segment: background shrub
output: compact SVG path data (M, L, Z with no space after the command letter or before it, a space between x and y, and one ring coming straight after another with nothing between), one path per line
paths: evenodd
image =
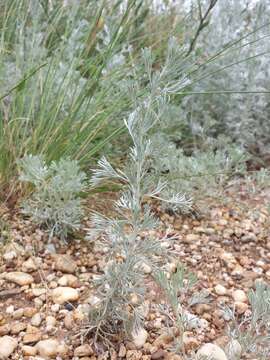
M62 159L57 162L52 162L48 167L43 158L29 155L23 158L19 164L21 168L20 177L20 181L28 183L33 186L33 191L30 197L23 203L22 208L23 213L31 217L32 220L39 225L44 225L49 232L50 237L56 235L63 239L67 238L68 234L72 231L80 229L80 223L83 212L80 196L85 187L86 174L80 171L77 160Z

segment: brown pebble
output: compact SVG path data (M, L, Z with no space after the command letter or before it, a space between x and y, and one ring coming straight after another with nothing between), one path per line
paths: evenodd
M160 349L158 350L151 355L151 359L154 360L160 359L164 359L167 353L164 350Z

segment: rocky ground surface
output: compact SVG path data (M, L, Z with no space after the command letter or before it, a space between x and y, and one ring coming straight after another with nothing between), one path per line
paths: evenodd
M79 359L83 360L120 359L138 360L143 359L162 359L181 360L181 356L174 354L171 349L173 341L172 331L167 328L165 318L153 304L162 300L162 296L154 289L149 289L148 304L148 311L144 330L132 339L128 339L118 343L116 348L98 355L90 339L84 339L82 330L87 322L87 314L93 303L93 293L92 286L93 278L103 272L105 264L103 254L84 240L76 240L66 245L54 239L50 244L46 243L46 235L18 214L11 216L4 208L1 214L2 242L0 261L0 359ZM223 351L228 341L225 332L228 320L221 309L222 303L235 308L237 317L249 313L250 307L247 296L249 289L253 288L256 281L263 280L270 284L270 239L268 207L270 203L270 196L266 193L249 193L243 188L226 192L226 205L214 204L210 206L209 212L199 219L161 213L161 227L156 233L162 240L165 232L169 235L174 235L175 239L167 245L175 258L166 266L172 272L176 262L181 262L198 276L197 289L209 291L210 304L197 305L188 310L201 320L200 325L185 332L183 340L187 352L200 349L201 354L212 354L213 360L230 360ZM151 278L151 269L146 269L146 277Z

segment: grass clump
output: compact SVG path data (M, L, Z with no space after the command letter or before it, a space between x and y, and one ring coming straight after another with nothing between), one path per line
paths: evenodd
M22 158L25 154L42 155L48 163L68 157L79 162L85 170L103 148L112 151L108 144L123 129L123 124L117 121L131 107L125 89L121 87L122 80L130 76L130 49L136 22L141 15L141 11L137 1L130 1L125 5L120 1L102 1L97 3L96 0L72 2L52 1L34 1L9 0L1 3L0 28L1 32L0 49L0 184L4 200L16 192L18 185L16 180L18 175L17 160ZM138 22L136 29L140 30L140 26Z

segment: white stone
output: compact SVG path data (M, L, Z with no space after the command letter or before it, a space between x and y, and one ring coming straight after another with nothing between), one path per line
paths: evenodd
M40 308L43 306L43 300L40 298L35 298L34 301L35 307Z
M214 289L216 294L220 296L225 296L227 293L227 289L223 286L221 284L217 284L219 285L216 285Z
M134 329L132 333L133 342L137 348L141 348L146 342L148 335L147 331L142 327L138 328L140 329Z
M235 302L240 302L247 303L248 301L248 300L247 296L243 290L235 290L232 292L232 296Z
M87 300L88 303L93 306L97 306L101 301L102 300L98 297L94 295L91 295Z
M28 285L34 282L34 278L29 274L22 272L11 272L3 274L4 279L11 282L15 283L21 286Z
M66 302L70 302L78 300L79 296L79 292L75 289L68 287L58 287L52 291L52 298L54 303L57 304L63 304Z
M18 344L17 340L9 336L4 336L0 338L0 359L7 359L13 353L16 348Z
M36 326L34 327L39 327L42 321L42 318L40 314L38 313L36 313L31 319L31 325Z
M7 252L5 252L3 256L4 260L9 261L10 261L16 258L17 257L17 253L13 250Z
M35 346L39 355L45 358L53 358L55 359L58 354L61 355L65 354L66 350L66 349L65 345L61 344L58 340L54 339L49 339L45 340L42 340L37 343L36 346Z
M33 295L36 297L46 294L47 291L46 288L33 288L32 291Z
M14 313L14 309L15 310L13 305L11 305L6 308L6 313L11 315L12 314Z
M78 281L77 277L71 274L65 274L67 275L63 275L58 281L58 284L61 286L76 287L77 283L78 285Z
M51 310L56 313L57 311L58 313L60 309L60 305L58 304L54 304L51 306Z
M228 359L224 351L218 346L214 344L210 343L206 343L198 350L196 356L196 360L198 360L204 357L209 358L211 358L211 360L228 360Z
M24 311L24 309L22 308L18 308L20 309L15 310L12 314L13 319L17 319L17 320L23 317Z
M50 326L54 327L56 323L56 318L53 316L47 316L46 319L46 326Z

